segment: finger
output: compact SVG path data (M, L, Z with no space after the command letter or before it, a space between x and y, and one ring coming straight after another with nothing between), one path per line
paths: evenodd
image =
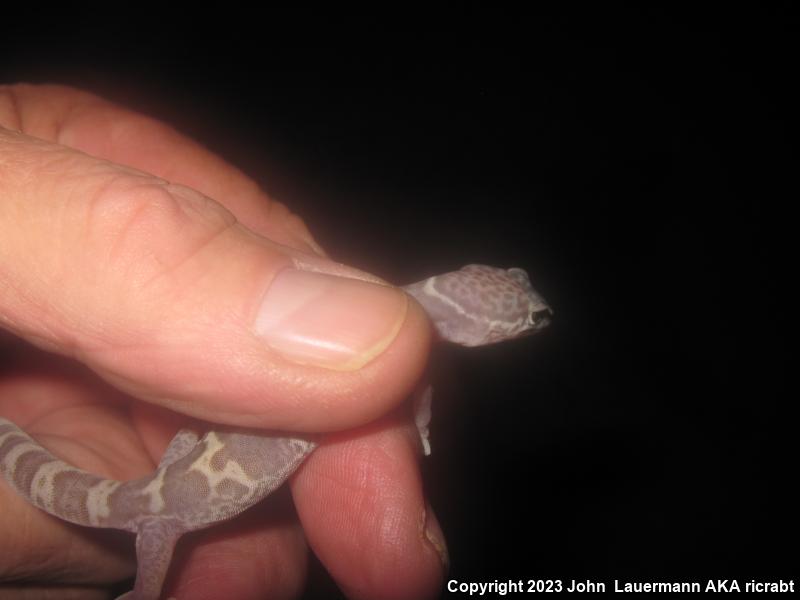
M89 530L53 518L41 511L34 509L7 486L0 485L0 532L0 581L21 583L17 592L8 591L8 597L50 597L43 595L39 596L26 584L35 584L44 588L48 586L64 591L65 599L74 591L77 597L92 597L88 594L81 596L78 590L99 586L108 586L133 574L135 563L128 535L122 532ZM4 587L0 597L6 598Z
M414 427L391 420L364 429L357 433L337 434L320 446L301 468L292 481L293 497L310 545L342 590L352 599L438 597L447 556L444 539L434 515L425 502L418 465L419 444Z
M193 190L15 132L0 130L0 316L4 327L41 346L77 357L120 387L140 397L190 415L223 423L297 430L322 430L344 428L373 419L403 399L413 386L425 362L429 334L422 310L400 291L355 270L277 244L246 229L222 206Z
M245 174L195 142L163 123L107 101L92 94L66 86L17 84L0 87L0 127L17 130L38 138L72 147L97 157L153 174L169 181L190 187L223 203L243 225L277 242L297 248L322 253L303 222L282 204L271 199Z
M179 541L164 590L164 597L191 598L233 598L248 600L295 598L299 597L306 579L308 552L303 534L293 512L288 494L279 493L231 521L210 529L186 535Z

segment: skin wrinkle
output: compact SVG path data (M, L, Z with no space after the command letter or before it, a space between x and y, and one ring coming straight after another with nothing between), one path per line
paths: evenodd
M122 226L117 232L107 254L107 267L110 272L110 265L114 263L114 259L122 254L122 248L127 245L127 241L131 230L139 221L142 214L147 208L144 203L140 203L138 209L132 212ZM93 211L90 210L87 217L87 221L91 222ZM90 226L87 226L87 229L94 229Z
M408 546L406 537L397 533L402 532L406 519L402 516L400 507L387 505L380 515L374 515L369 524L361 523L355 523L366 530L359 536L368 542L363 550L369 556L379 553L391 564L401 565L406 561ZM366 561L363 577L368 582L370 587L374 587L384 576L382 565L373 561Z
M383 475L386 471L393 470L393 466L396 462L396 458L383 447L379 450L372 446L365 451L363 445L357 439L345 441L343 451L337 463L340 468L336 471L314 471L314 477L319 480L332 482L338 487L348 491L356 503L361 505L370 497L364 495L364 490L382 490L388 488L387 483L391 483L392 479ZM383 469L375 465L392 465L391 469ZM356 466L355 470L352 465Z
M177 223L185 221L186 212L181 205L184 199L178 199L161 185L151 182L129 186L123 185L123 190L114 190L112 187L125 179L117 179L93 195L87 210L89 235L93 237L93 231L107 232L110 223L116 239L114 245L118 248L132 245L137 255L141 254L141 241L135 239L131 241L131 231L141 237L141 231L146 231L148 236L169 239L169 234L160 233L163 229L179 230L184 226ZM221 231L230 227L231 222L227 221L219 228L213 230L199 240L192 240L192 248L186 251L186 256L179 256L169 261L156 260L161 269L152 278L159 278L189 258L208 241L213 238ZM121 219L123 224L114 226Z
M192 248L169 265L165 263L160 263L161 270L150 278L145 280L141 284L141 289L146 290L150 288L157 282L164 278L168 279L175 272L180 270L184 266L195 261L196 258L206 252L217 242L223 239L236 225L234 223L225 225L215 230L211 231L203 238L199 240L195 240Z
M361 465L357 470L348 469L344 469L346 475L352 475L355 471L358 475L358 480L350 482L351 477L342 477L342 473L336 474L332 471L314 471L314 480L321 481L332 483L338 488L346 490L348 494L352 494L351 499L354 505L359 507L363 505L364 497L362 493L368 477L365 472L369 469L365 465ZM357 513L363 513L359 509Z
M402 561L405 555L404 551L406 546L405 536L402 535L406 525L405 511L401 509L396 505L388 503L377 520L379 521L378 534L375 538L375 545L385 551L390 548L397 561Z
M212 245L215 240L223 236L229 228L235 224L235 219L226 211L220 211L217 215L229 217L224 219L222 225L211 231L203 238L195 241L191 251L179 257L177 261L170 265L170 269L180 268L181 264L192 260L193 256L202 252L206 246ZM120 253L119 248L126 243L124 231L136 226L135 220L146 210L151 207L145 202L141 202L132 213L123 227L123 231L116 238L113 252ZM142 284L143 288L159 278L169 275L169 271L161 271ZM184 208L183 204L180 200L175 203L180 214L195 214L194 209L187 212ZM90 226L97 230L98 226L94 224ZM125 194L132 193L126 189Z
M88 199L81 194L80 203L85 206L81 212L86 212L83 234L87 233L92 237L100 235L117 239L129 226L133 217L147 207L147 203L142 201L136 202L136 207L128 218L123 219L122 224L115 227L109 226L119 219L101 218L97 215L112 214L116 212L132 212L127 203L133 204L136 199L136 193L130 193L131 188L151 186L156 187L160 182L156 179L141 177L142 181L137 181L129 174L110 171L105 176L103 181L93 190ZM119 206L114 210L110 210L104 206L112 202ZM95 225L98 221L102 222L102 228ZM115 190L114 187L121 187L121 190ZM131 195L129 199L124 200L127 195Z
M63 345L68 347L76 345L76 341L70 341L70 335L64 329L63 325L74 320L72 319L65 319L66 314L61 310L56 310L55 317L51 317L45 322L58 322L62 323L60 334L56 334L56 338L60 338ZM60 151L49 156L51 165L63 163L74 158L67 155ZM54 236L54 241L50 242L55 245L55 250L52 254L58 259L62 259L67 253L58 250L62 245L59 241L64 238L63 234L60 236ZM54 307L51 303L44 304L36 302L32 302L33 298L28 296L28 304L34 306L38 306L40 312L46 313L50 313ZM72 272L72 269L67 269L63 263L57 266L57 269L62 272ZM56 223L65 223L64 217L53 219ZM75 331L79 329L73 323L73 326L65 329ZM62 205L61 210L59 214L66 214L63 212L69 208ZM53 170L62 171L65 167L62 166ZM40 323L40 327L43 325L47 327L46 323ZM29 295L26 293L22 293L23 297ZM50 331L55 332L51 327Z

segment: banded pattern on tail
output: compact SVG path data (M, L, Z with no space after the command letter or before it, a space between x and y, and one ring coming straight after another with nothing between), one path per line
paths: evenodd
M81 525L96 527L110 527L108 520L110 512L108 498L122 483L82 471L58 459L10 421L0 418L0 472L5 480L32 504L64 520Z

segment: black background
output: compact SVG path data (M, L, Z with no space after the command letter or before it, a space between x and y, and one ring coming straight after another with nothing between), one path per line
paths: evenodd
M115 18L99 24L97 16L46 30L13 24L0 39L0 81L53 81L84 87L172 123L239 166L304 218L322 245L336 258L401 284L470 262L524 267L556 311L554 323L544 334L502 346L473 350L447 349L437 353L438 402L433 429L434 455L423 464L427 488L449 542L452 577L461 581L548 578L656 580L786 578L797 575L796 496L790 487L797 474L788 349L789 285L796 277L796 219L788 212L797 200L795 142L788 120L797 103L791 91L797 77L796 19L783 4L769 9L702 13L663 8L589 10L573 7L512 14L474 6L447 15L401 14L432 25L430 32L382 30L394 17L330 20L322 38L296 17L242 14L208 23ZM318 565L307 597L327 596L335 590Z

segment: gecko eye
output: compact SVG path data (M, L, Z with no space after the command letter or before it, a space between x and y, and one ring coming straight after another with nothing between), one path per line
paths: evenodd
M554 312L548 307L541 310L531 312L528 317L528 322L531 327L535 329L540 329L546 327L549 323Z

